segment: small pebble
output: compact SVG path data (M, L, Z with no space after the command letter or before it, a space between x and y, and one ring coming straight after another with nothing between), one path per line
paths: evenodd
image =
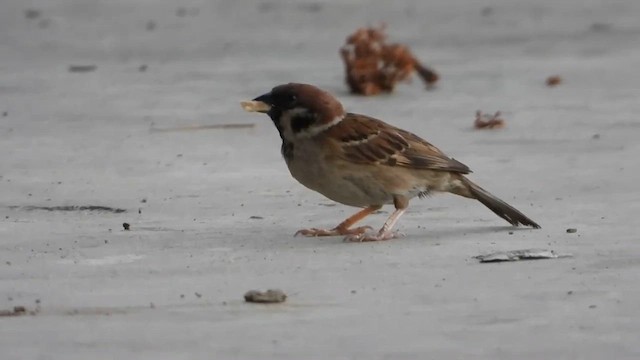
M569 233L576 233L577 231L577 229L575 228L570 228L566 229L566 232Z
M126 229L126 231L130 230L130 224L128 223L123 223L122 225L125 231Z
M283 291L276 289L270 289L265 292L260 291L256 290L251 290L244 294L244 298L246 302L259 303L281 303L285 301L287 297Z
M558 75L553 75L555 76L551 76L546 79L546 85L549 87L553 87L558 85L561 84L562 80L562 78Z
M92 72L96 70L97 69L97 65L71 65L67 68L69 72L81 73Z

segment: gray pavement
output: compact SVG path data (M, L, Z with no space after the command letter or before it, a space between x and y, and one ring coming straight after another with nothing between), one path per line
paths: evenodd
M4 0L0 2L0 268L0 310L21 306L37 314L0 318L0 359L636 359L640 357L640 244L635 223L640 212L639 172L640 136L640 1L610 1L342 1L302 2L284 1ZM473 169L472 179L542 224L542 230L514 229L478 203L447 195L414 201L398 227L407 237L382 243L346 244L339 238L293 238L299 227L332 226L354 211L307 190L290 177L279 153L279 137L267 117L244 113L238 103L288 81L313 83L336 94L349 110L372 115L419 134ZM386 21L391 40L409 44L418 57L441 73L443 81L435 91L425 91L417 79L390 96L363 99L347 93L337 49L356 27ZM573 254L574 258L481 265L473 256L497 251L543 247ZM290 296L284 305L262 306L243 303L242 295L249 289L281 288ZM498 131L476 131L471 128L477 110L503 112L508 127ZM54 210L62 206L107 206L127 212ZM255 123L253 129L192 129L197 126ZM547 76L560 74L565 82L552 90L543 84ZM70 73L69 65L97 65L94 72ZM380 227L390 209L366 221Z

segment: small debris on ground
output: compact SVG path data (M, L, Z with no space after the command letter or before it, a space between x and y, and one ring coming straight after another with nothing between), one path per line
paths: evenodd
M502 262L513 261L528 260L551 259L572 257L572 254L557 254L554 250L538 249L526 249L522 250L517 250L491 253L491 254L475 256L474 258L478 259L481 263L494 262Z
M250 216L249 220L250 219L265 219L261 216Z
M479 109L476 113L476 118L474 122L474 127L477 129L494 129L503 128L505 125L505 121L500 117L502 112L498 111L493 115L483 114Z
M125 222L125 223L122 224L125 231L126 229L127 231L130 230L130 224Z
M81 206L75 205L69 205L65 206L9 206L10 209L19 209L27 211L43 210L48 211L89 211L104 212L119 213L123 213L127 211L126 209L107 207L108 206L85 205Z
M244 298L246 302L257 303L281 303L285 301L287 297L285 293L281 290L277 289L270 289L265 292L260 291L256 290L251 290L244 294Z
M555 76L551 76L546 79L546 85L549 87L554 87L562 83L562 78L558 75L553 75Z
M97 65L69 65L68 71L70 72L79 73L93 72L97 69Z
M36 9L26 9L24 12L25 18L30 19L35 19L40 17L41 15L41 11Z
M400 44L386 43L385 25L378 27L360 28L347 37L345 45L339 50L345 66L346 81L352 93L368 96L374 95L384 92L391 93L397 83L404 80L408 80L415 70L428 87L432 87L439 79L439 75L431 69L421 64L411 52L407 46Z
M575 228L568 228L567 230L566 228L566 233L576 233L577 231L577 229Z
M148 68L148 66L149 65L143 64L141 65L140 65L138 69L140 73L141 72L145 72Z
M35 312L30 312L28 313L25 307L23 306L14 306L12 310L0 310L0 317L4 317L21 316L29 314L33 315L35 315Z

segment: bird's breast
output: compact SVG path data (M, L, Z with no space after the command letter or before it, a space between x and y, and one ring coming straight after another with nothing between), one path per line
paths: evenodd
M330 199L346 205L361 207L393 203L393 196L384 185L377 181L375 174L363 169L356 168L327 155L320 146L295 143L287 146L291 149L290 156L285 155L285 147L283 143L283 154L291 174L296 180L308 188L318 192Z

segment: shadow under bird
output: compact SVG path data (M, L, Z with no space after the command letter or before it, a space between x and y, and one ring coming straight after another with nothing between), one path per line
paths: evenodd
M447 156L436 147L414 134L368 116L346 112L340 102L330 94L312 85L295 83L275 86L270 92L241 104L246 111L266 113L272 120L282 139L281 151L292 176L307 188L318 192L332 200L346 205L364 208L332 229L311 228L299 230L295 235L316 236L328 236L343 235L346 241L377 241L391 239L399 235L391 230L407 208L412 198L425 196L435 192L447 192L477 200L514 226L522 225L540 228L538 224L516 209L474 183L465 176L471 172L467 166ZM369 226L351 227L356 223L386 204L393 204L396 208L379 231L371 233Z

